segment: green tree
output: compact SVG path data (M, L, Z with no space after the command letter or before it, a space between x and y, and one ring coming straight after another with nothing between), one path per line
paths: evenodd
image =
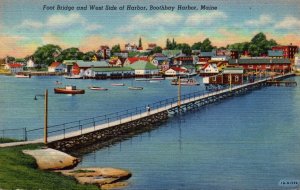
M48 44L41 47L38 47L38 48L34 53L32 56L37 64L40 65L44 64L44 65L48 66L53 62L56 60L57 56L61 53L62 49L59 46L51 44Z
M201 51L207 52L211 52L214 48L212 45L211 40L210 42L209 38L206 38L202 43Z
M162 48L160 46L156 46L156 47L152 49L152 53L162 53Z
M111 54L113 55L115 53L121 52L121 49L119 44L115 45L114 45L111 50Z
M177 44L175 49L182 50L182 54L183 53L187 55L191 55L192 51L191 47L187 44L185 43L179 43L181 44Z
M139 45L138 46L139 48L142 47L142 40L140 36L139 41Z
M64 49L57 58L58 61L62 62L64 60L82 60L82 59L84 55L83 51L82 53L78 48L72 47L70 48Z
M172 45L170 40L167 38L166 43L166 49L171 50L172 49Z
M89 51L83 54L85 55L82 56L82 60L87 61L91 61L93 57L96 53L93 51Z
M197 42L195 43L191 46L192 51L193 50L201 50L202 44L202 42Z

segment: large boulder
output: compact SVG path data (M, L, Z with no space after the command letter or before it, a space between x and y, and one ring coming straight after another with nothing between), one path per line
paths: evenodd
M45 170L53 170L68 169L73 168L79 163L79 159L57 150L49 148L45 148L47 149L27 150L23 150L23 153L30 155L36 159L37 164L40 169Z

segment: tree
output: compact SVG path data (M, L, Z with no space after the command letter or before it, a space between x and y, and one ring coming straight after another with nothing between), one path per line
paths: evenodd
M172 46L172 45L169 39L167 37L166 44L166 49L171 50Z
M177 44L175 49L182 50L182 54L183 53L187 55L191 55L192 51L191 47L187 44L185 43L181 43L183 44Z
M201 51L207 52L211 52L214 48L212 45L210 40L208 39L210 38L206 38L202 43Z
M121 52L121 49L119 44L115 45L114 45L111 50L111 54L113 55L115 53Z
M192 51L193 50L201 50L202 44L202 42L197 42L195 43L191 46Z
M85 55L82 56L82 60L87 61L91 61L93 57L96 53L93 51L89 51L83 54Z
M162 48L160 46L156 46L156 47L152 49L152 53L162 53Z
M142 46L142 40L140 36L139 41L139 43L138 47L141 48Z
M61 61L65 60L82 60L82 59L84 55L85 54L78 49L79 48L72 47L70 48L68 48L62 51L58 57L57 56L57 61L63 62Z
M62 49L59 46L51 44L48 44L41 47L38 47L38 48L34 53L32 56L37 64L41 66L41 65L45 64L44 65L48 66L53 62L56 60L57 56L61 53Z

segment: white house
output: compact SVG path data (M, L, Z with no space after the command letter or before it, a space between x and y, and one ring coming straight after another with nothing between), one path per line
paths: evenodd
M22 72L23 70L23 65L19 63L6 63L4 68L10 70L10 72L15 74L19 72Z
M35 68L37 66L33 61L31 58L27 61L26 66L28 68Z
M165 71L165 75L168 76L173 76L182 75L186 75L188 73L187 69L180 67L174 67L176 66L172 67Z
M206 64L202 67L200 71L200 75L203 76L218 74L219 72L217 65L214 63L208 63Z
M65 72L65 67L62 63L58 62L53 62L48 68L48 72Z

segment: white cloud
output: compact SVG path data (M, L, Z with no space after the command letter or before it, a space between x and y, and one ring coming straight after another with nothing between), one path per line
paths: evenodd
M31 28L38 29L43 27L43 23L37 21L31 20L26 19L26 20L23 21L21 25L21 27L27 28Z
M69 27L70 26L74 24L84 24L86 23L86 19L82 17L79 13L72 13L68 15L59 14L53 15L52 15L49 17L46 23L46 26L53 28Z
M213 23L214 22L218 20L225 20L229 17L223 12L219 11L220 12L214 12L206 14L196 13L189 16L187 18L185 23L188 25L195 26L195 25L204 24L208 25Z
M270 24L274 23L273 22L272 17L269 15L259 15L261 16L257 19L249 20L244 23L248 26L250 25L251 26L255 26L259 27L260 26L264 26Z
M87 28L85 29L88 31L95 31L99 30L103 28L103 26L98 24L88 24Z
M162 14L164 13L159 13L157 14L152 16L148 16L141 14L136 15L131 18L129 24L125 26L120 27L118 31L125 32L129 32L133 31L137 29L154 28L156 28L157 30L158 27L169 26L177 24L178 22L182 20L182 16L178 14L174 13L168 13Z
M276 30L277 29L298 29L298 33L300 29L300 21L299 19L292 16L286 16L282 21L278 22L279 23L275 25Z

